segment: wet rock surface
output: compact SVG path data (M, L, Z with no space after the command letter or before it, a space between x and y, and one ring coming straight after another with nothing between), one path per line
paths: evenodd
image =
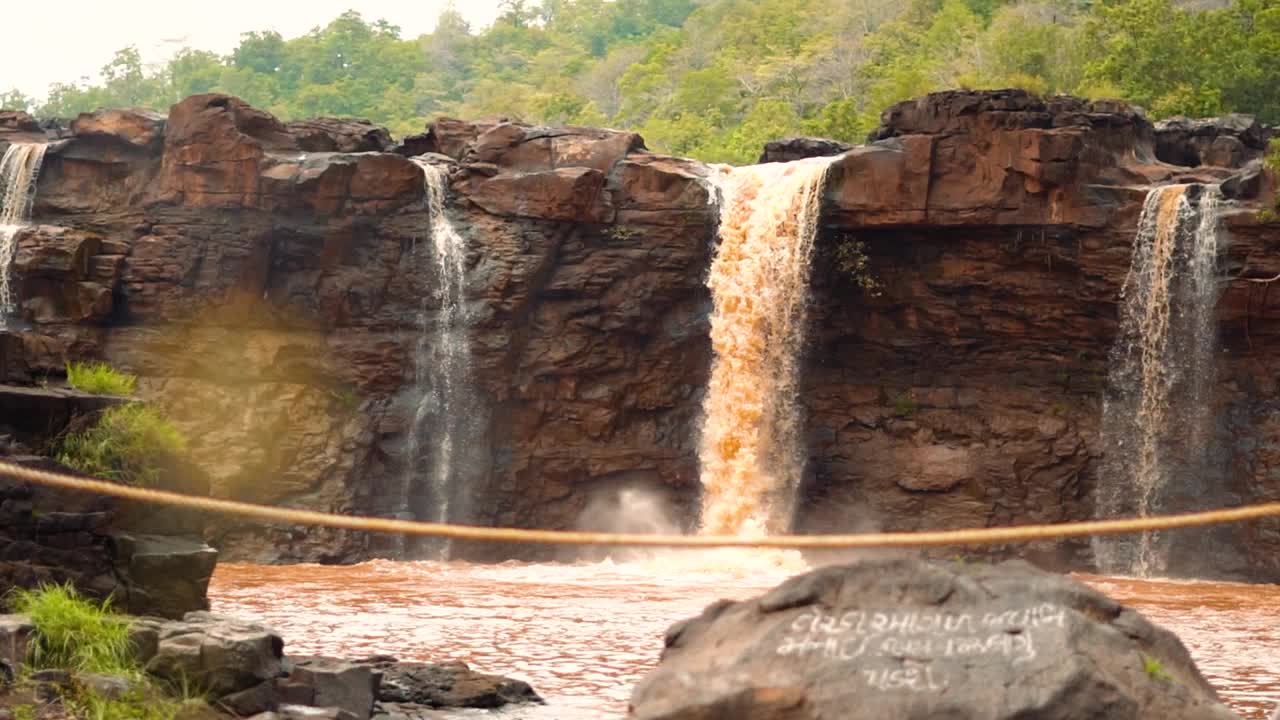
M1251 115L1231 114L1220 117L1195 119L1178 116L1157 122L1154 127L1156 135L1156 153L1159 160L1176 165L1192 167L1203 165L1238 168L1262 157L1266 150L1268 139L1274 135L1274 129L1264 126Z
M83 594L97 598L112 597L114 606L125 612L179 618L189 612L208 608L207 589L218 555L201 537L203 521L191 515L153 506L139 506L106 497L49 488L0 477L0 591L71 582ZM78 474L42 456L0 455L4 461L42 470ZM62 416L52 414L43 416L46 420Z
M767 143L759 160L760 163L783 162L788 162L813 157L834 156L853 149L854 145L822 138L798 137L774 141Z
M569 528L596 493L638 485L672 497L676 515L692 516L698 491L696 437L710 358L706 277L717 215L702 163L649 153L634 133L443 119L395 146L363 122L326 120L286 124L232 97L203 94L178 103L165 120L117 113L80 119L47 153L18 278L24 327L0 338L0 367L23 383L60 372L66 359L98 358L141 376L140 394L161 401L191 439L192 460L208 472L213 496L389 517L402 509L406 440L417 402L413 366L421 314L431 315L441 280L433 262L421 171L406 156L431 152L449 167L447 214L468 242L465 292L478 430L469 442L484 462L469 463L457 481L478 499L469 523ZM1222 180L1232 169L1174 166L1159 159L1157 129L1131 106L1005 91L933 94L889 108L869 144L849 151L831 168L817 249L803 394L809 461L797 518L801 530L910 529L1081 519L1092 516L1099 469L1098 417L1119 299L1145 188L1157 183ZM1213 477L1199 493L1177 489L1168 506L1174 510L1280 498L1276 383L1277 302L1262 285L1229 279L1280 275L1275 229L1250 220L1273 189L1258 173L1233 182L1220 318L1222 332ZM219 518L209 534L229 560L346 562L398 553L393 541L333 530L267 529ZM1173 573L1280 580L1280 524L1263 522L1184 537ZM1030 547L1029 556L1056 568L1090 568L1093 556L1085 543ZM456 554L474 559L543 557L530 548L456 545ZM864 255L875 293L839 269L852 250ZM0 142L31 125L16 115L0 122Z
M483 708L497 708L510 704L543 702L538 694L525 682L501 676L475 672L462 662L432 663L397 662L392 659L372 658L368 662L381 673L382 681L378 691L378 698L381 703L393 703L401 707L412 704L437 708L460 707Z
M401 663L388 655L356 660L322 657L284 655L285 640L271 628L255 623L204 612L189 613L179 622L140 618L132 623L132 639L149 675L172 682L189 682L209 692L216 705L245 717L274 711L281 717L348 717L360 720L391 715L417 716L438 708L497 708L512 704L542 702L540 696L524 681L476 672L463 663ZM17 617L11 622L0 621L0 644L8 637L21 641L24 627Z
M1069 578L1045 573L1017 560L995 565L932 564L914 559L866 562L820 569L791 579L761 597L744 602L720 602L668 630L660 665L634 689L629 717L639 720L703 720L903 718L1188 718L1226 720L1236 717L1220 703L1179 640L1132 610Z

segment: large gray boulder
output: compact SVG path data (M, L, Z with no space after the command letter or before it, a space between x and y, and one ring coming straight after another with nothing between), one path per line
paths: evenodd
M743 602L720 602L668 630L660 665L636 686L630 703L633 720L925 720L1068 720L1094 718L1113 720L1225 720L1236 717L1222 705L1176 636L1083 584L1015 560L998 565L934 564L910 558L828 567L792 578L759 598Z
M313 657L294 660L294 666L288 677L289 684L309 686L312 691L308 705L341 708L360 720L368 720L371 714L381 678L370 666L350 663L339 659Z
M146 665L147 673L178 684L191 683L215 698L243 691L280 676L282 668L283 640L276 632L264 626L202 612L187 613L182 622L165 623L160 629L156 651Z
M217 562L218 552L196 537L144 534L120 533L112 536L117 574L122 580L128 598L127 607L130 612L141 615L152 615L170 618L180 618L195 608L201 610L208 609L207 589Z

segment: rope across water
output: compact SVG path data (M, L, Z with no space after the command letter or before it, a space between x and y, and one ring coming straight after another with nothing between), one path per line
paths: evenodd
M1233 523L1280 516L1280 501L1241 507L1162 516L992 528L977 528L937 531L823 535L781 535L752 537L717 535L684 536L606 533L470 526L345 515L277 507L156 490L44 471L0 461L0 475L44 486L105 495L142 502L258 519L265 521L370 532L447 538L476 541L563 545L636 546L675 548L749 547L762 548L817 549L857 548L861 549L1000 544L1101 535L1115 535Z

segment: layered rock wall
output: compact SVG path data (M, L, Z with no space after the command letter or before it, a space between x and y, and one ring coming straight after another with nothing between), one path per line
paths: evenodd
M333 119L287 125L226 95L184 99L164 118L126 110L83 115L55 137L40 177L33 227L21 234L17 264L25 327L0 337L4 371L16 382L59 373L66 358L97 357L143 375L142 393L164 403L187 431L216 495L342 512L389 514L398 508L405 439L415 404L412 361L419 311L436 296L421 172L406 156L428 154L450 172L449 215L469 242L466 296L477 390L484 401L483 466L465 469L480 524L569 527L595 493L637 483L660 491L687 514L696 505L699 410L710 358L704 278L714 243L716 208L701 164L648 153L637 135L612 131L443 120L397 146L371 125ZM960 527L1089 517L1097 478L1099 407L1136 218L1147 187L1158 182L1223 179L1234 169L1176 167L1158 160L1153 125L1127 106L1004 93L943 93L892 108L870 144L849 151L832 169L815 273L804 395L811 462L798 526L808 529ZM1270 410L1277 399L1268 349L1279 326L1264 284L1226 283L1217 453L1223 475L1186 494L1185 505L1206 506L1280 497ZM273 561L344 561L393 552L387 539L292 528L265 529L223 522L217 536L228 556ZM1280 578L1280 525L1262 523L1187 537L1222 553L1213 570L1236 577ZM1230 215L1229 276L1271 277L1280 271L1272 249L1280 233L1255 223L1246 198ZM1035 557L1063 566L1089 566L1088 547L1069 544L1033 548ZM851 249L862 255L875 292L843 270ZM462 552L489 559L530 550L475 546ZM33 130L17 120L0 124L0 144L8 137ZM1255 177L1238 195L1271 191Z

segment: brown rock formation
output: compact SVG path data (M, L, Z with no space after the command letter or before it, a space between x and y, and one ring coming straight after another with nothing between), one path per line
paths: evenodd
M0 360L28 378L60 370L65 357L97 356L144 376L144 393L163 402L185 426L215 494L344 512L393 513L414 404L412 359L420 310L431 307L439 279L425 248L431 235L420 170L404 156L431 152L450 165L449 214L469 242L466 294L474 377L485 406L480 446L488 462L466 470L482 524L568 527L596 489L632 483L662 486L691 508L697 492L696 434L709 357L705 278L716 218L700 163L650 154L633 133L444 120L392 149L378 129L346 120L282 124L232 97L203 94L175 105L166 122L129 111L82 116L47 156L18 274L27 329L0 345ZM872 143L849 152L833 167L814 277L813 329L805 386L811 461L799 523L809 529L950 527L1089 517L1097 476L1099 403L1138 211L1150 183L1226 177L1228 169L1178 167L1156 161L1151 123L1127 107L1062 98L1044 101L1016 92L936 94L889 110ZM1232 282L1224 299L1219 446L1224 475L1193 503L1201 506L1280 497L1268 449L1280 431L1265 421L1277 397L1268 349L1280 327L1263 285ZM388 540L326 532L224 525L219 536L230 558L343 561L389 551ZM1280 579L1280 529L1261 524L1187 536L1218 555L1214 570L1236 577ZM1242 211L1232 215L1228 271L1263 278L1280 272L1271 251L1280 236ZM861 246L881 292L873 297L838 269L838 250ZM1035 547L1032 554L1062 566L1088 566L1087 545ZM510 548L465 548L481 557L502 556Z

